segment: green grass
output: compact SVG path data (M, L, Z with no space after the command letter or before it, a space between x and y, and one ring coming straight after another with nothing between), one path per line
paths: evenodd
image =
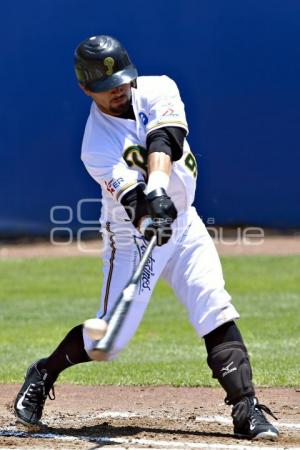
M0 382L21 382L26 367L33 360L49 354L71 328L94 314L98 307L101 283L101 264L97 258L79 257L81 258L17 260L0 261ZM261 386L300 386L300 380L300 269L300 256L275 257L263 256L223 257L222 262L227 286L241 315L239 326L249 350L254 371L254 382ZM167 285L161 281L157 286L146 315L136 335L127 348L116 361L105 363L91 363L79 365L64 372L60 378L61 382L92 384L165 384L192 386L217 386L207 366L204 344L196 335L189 323L185 312Z

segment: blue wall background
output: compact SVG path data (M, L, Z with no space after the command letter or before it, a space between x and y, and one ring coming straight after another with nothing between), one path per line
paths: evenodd
M147 2L132 0L127 4L118 0L113 2L66 0L17 0L2 5L1 35L0 176L0 233L5 235L48 234L53 225L50 219L50 208L55 205L67 205L69 210L55 210L55 218L71 224L56 226L77 229L77 205L81 198L99 198L99 187L89 177L80 161L80 145L90 100L78 89L73 70L73 51L80 41L93 34L111 34L123 41L141 74L167 74L177 81L185 103L190 129L189 141L198 160L199 176L196 207L205 220L212 217L218 225L254 225L287 228L300 226L299 139L300 107L300 2L296 0L154 0ZM90 203L82 213L86 220L98 220L100 204Z

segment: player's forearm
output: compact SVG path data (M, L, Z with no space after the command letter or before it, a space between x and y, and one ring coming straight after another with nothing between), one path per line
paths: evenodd
M146 191L147 194L159 188L167 189L169 183L169 179L171 172L172 166L172 162L170 156L164 153L160 152L154 152L149 155L148 160L148 181Z
M172 167L172 161L177 161L182 157L183 151L184 140L186 133L185 129L178 127L163 127L149 133L147 137L146 144L148 155L148 182L146 190L147 194L161 188L167 190Z

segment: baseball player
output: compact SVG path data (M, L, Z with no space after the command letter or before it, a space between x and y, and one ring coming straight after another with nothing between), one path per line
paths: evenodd
M106 359L114 359L128 343L138 328L148 304L155 285L160 276L166 279L187 310L189 319L197 334L204 339L208 355L207 360L213 377L217 379L226 392L225 402L232 406L234 434L252 439L260 438L274 440L278 437L278 431L265 417L264 412L273 413L258 401L252 381L252 373L247 350L235 322L239 315L232 303L230 295L225 289L221 265L212 240L193 206L196 185L197 165L186 139L188 128L183 104L176 83L167 76L139 76L124 47L113 36L92 36L79 44L75 52L75 71L81 90L93 100L82 143L82 159L88 172L101 187L102 195L101 227L104 245L104 277L100 307L96 317L106 319L145 250L147 243L153 235L157 235L157 244L143 272L134 301ZM17 420L25 425L40 424L45 401L60 373L72 365L90 361L95 342L86 335L81 324L70 331L50 356L34 362L28 369L24 383L16 398L14 407Z

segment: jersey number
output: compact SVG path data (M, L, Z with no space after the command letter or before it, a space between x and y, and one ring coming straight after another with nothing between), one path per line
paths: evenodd
M147 150L143 147L138 145L134 145L129 147L124 151L123 157L127 164L130 168L138 168L141 173L142 171L142 173L146 181L148 176L147 173Z
M193 153L189 152L185 158L184 162L185 162L186 167L190 170L195 178L197 177L197 162L195 156L194 157Z

